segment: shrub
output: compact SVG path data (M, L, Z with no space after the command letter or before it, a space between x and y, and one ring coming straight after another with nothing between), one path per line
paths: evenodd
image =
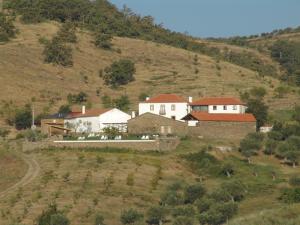
M5 138L7 137L10 132L9 130L4 128L0 128L0 137Z
M111 44L112 38L112 36L108 34L105 34L101 32L97 32L95 35L95 40L94 42L95 46L103 49L108 50L112 48L112 42Z
M143 94L142 92L139 96L139 101L145 101L145 100L149 95L148 94L143 92Z
M64 42L57 38L54 38L53 40L47 43L46 42L45 48L43 52L44 57L44 61L47 63L51 63L59 65L66 67L68 66L72 66L73 64L72 49L65 44Z
M16 31L16 29L14 25L13 24L13 20L6 15L0 12L0 42L5 42L14 37L15 37Z
M94 225L105 225L104 221L104 217L100 214L98 212L95 217L95 221Z
M70 223L68 219L59 211L58 210L56 204L50 204L47 210L42 212L42 214L38 217L37 222L38 225L69 225Z
M185 188L184 193L184 202L187 203L193 203L198 199L202 197L205 193L206 192L205 188L201 185L200 184L196 184L194 185L190 185Z
M193 206L192 205L188 205L186 206L182 206L174 208L172 214L173 217L181 217L179 216L188 217L193 217L195 215L195 211Z
M60 107L58 111L58 113L63 114L67 114L71 112L71 108L70 105L64 105L60 106Z
M166 211L163 207L159 206L154 206L156 207L151 207L147 212L147 217L146 222L150 225L160 225L165 220L166 216Z
M284 201L286 203L299 203L300 201L300 188L290 188L292 189L287 188L285 189L284 190L283 188L282 193L280 197L280 200Z
M222 165L221 169L221 173L227 176L227 177L231 177L232 176L234 172L234 168L232 164L227 162L226 162Z
M134 224L143 218L143 215L137 211L133 209L128 209L130 210L126 210L122 212L120 219L122 224L126 225L130 224Z
M135 66L133 62L129 60L123 60L125 59L118 61L117 61L113 63L110 67L105 68L105 73L103 77L105 81L106 84L115 87L128 84L130 82L134 81Z
M129 110L130 102L130 101L127 95L123 95L119 98L114 100L115 106L117 108L123 111L127 111Z
M70 104L80 104L84 102L87 102L88 95L84 92L80 92L77 94L68 94L67 99L69 103Z
M161 195L161 204L164 205L169 205L173 206L182 204L184 203L184 199L182 194L172 190L170 190L166 192Z
M76 43L77 41L76 33L76 29L75 25L71 22L68 21L62 25L57 33L57 38L61 41L67 43Z
M189 217L179 216L181 217L176 217L176 218L173 223L173 225L193 225L194 223L194 219Z
M15 125L16 129L20 130L30 128L32 124L32 116L31 112L30 105L26 105L24 108L18 109L15 115Z
M289 180L289 184L293 186L297 186L300 187L300 176L297 176L296 175L292 176Z

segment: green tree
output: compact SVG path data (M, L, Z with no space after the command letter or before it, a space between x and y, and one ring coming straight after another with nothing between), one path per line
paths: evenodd
M126 210L122 212L120 219L122 224L127 225L134 224L139 221L143 218L143 214L142 214L137 211L133 209L128 209L130 210Z
M114 100L116 108L117 108L124 111L128 111L130 106L130 101L127 95L123 95L119 98Z
M16 33L16 29L14 25L13 24L13 19L6 15L1 12L0 13L0 42L5 42L14 37L15 37Z
M250 90L250 94L257 99L263 99L266 94L267 93L265 88L263 87L254 87Z
M58 111L58 113L63 114L67 114L71 112L71 108L70 105L64 105L60 106L60 107Z
M259 150L261 149L262 145L262 140L264 139L260 139L259 134L253 133L255 134L250 134L245 137L245 138L241 140L240 144L240 148L241 154L245 156L247 159L250 164L251 162L251 156L256 155Z
M115 62L110 66L104 69L105 73L103 77L105 81L106 84L115 87L128 84L130 82L134 81L135 66L133 62L132 61L123 59L124 60L117 61Z
M44 57L44 61L47 63L51 63L63 66L65 67L74 65L73 64L72 50L73 49L68 46L62 41L57 38L53 38L53 40L47 43L46 42L45 48L43 52Z
M101 97L102 103L104 107L105 108L109 108L113 107L113 103L111 97L107 95L105 95Z
M231 182L226 182L221 185L221 189L223 190L230 195L232 202L239 201L241 201L244 197L245 191L243 185L238 181L229 181Z
M268 114L268 108L265 104L261 99L250 99L247 104L248 107L247 110L248 113L252 113L255 117L257 121L257 129L259 130L260 127L264 125L267 120Z
M53 215L51 215L50 224L51 225L69 225L70 223L69 219L64 216L63 214L59 213Z
M76 43L77 41L76 31L76 27L73 22L68 21L62 25L57 33L57 34L56 38L60 41L67 43Z
M29 105L24 106L26 107L17 110L15 117L15 125L16 129L20 130L30 128L32 124L32 116L31 109Z
M103 33L101 32L97 32L95 35L95 39L94 43L96 47L101 48L106 50L110 50L112 47L112 42L111 44L112 39L112 35Z
M226 162L222 165L221 169L221 173L226 175L226 176L230 178L233 174L234 172L234 166L230 163Z
M184 193L184 199L185 203L193 203L198 199L202 197L205 193L206 191L204 187L202 185L198 184L193 184L195 185L190 185L185 188Z
M100 214L98 212L95 217L95 221L94 225L105 225L104 221L104 217Z
M150 225L159 225L163 224L164 221L166 217L166 211L163 207L159 206L154 206L156 207L152 207L147 211L147 215L146 222Z

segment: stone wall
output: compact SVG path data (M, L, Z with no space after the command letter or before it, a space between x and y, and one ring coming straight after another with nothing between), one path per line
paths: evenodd
M189 135L192 136L202 136L206 138L219 139L241 139L245 137L248 133L256 132L256 123L254 122L222 122L204 121L200 121L196 127L189 127Z
M76 149L93 148L99 148L97 149L106 148L111 148L128 149L142 151L168 151L175 150L180 142L178 138L161 138L163 139L149 140L144 141L140 140L133 141L135 140L127 141L52 141L54 140L35 142L23 142L23 151L26 152L54 147L55 148L72 148Z
M142 115L128 121L128 133L131 134L157 134L166 135L170 134L180 136L186 136L188 132L188 128L186 123L161 116L149 113L146 113Z

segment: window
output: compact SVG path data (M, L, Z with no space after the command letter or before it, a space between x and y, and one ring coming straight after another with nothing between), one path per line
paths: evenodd
M154 105L150 105L150 111L154 111Z
M165 105L160 105L160 109L159 114L162 115L166 115Z
M233 105L233 110L237 110L237 106L235 105Z
M227 110L227 106L225 104L223 107L223 110Z
M176 105L174 104L171 105L171 110L174 111L176 110Z
M213 106L213 110L217 110L217 106Z
M171 119L176 120L176 116L171 116Z

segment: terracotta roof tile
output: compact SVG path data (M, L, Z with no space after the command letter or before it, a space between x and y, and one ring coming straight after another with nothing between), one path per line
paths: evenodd
M205 112L193 112L188 115L190 115L199 121L216 121L235 122L256 122L256 120L253 114L247 114L249 113L243 114L212 114Z
M83 114L80 112L71 112L66 118L70 119L74 118L87 117L95 117L107 112L111 110L112 109L93 109L89 110L86 110L85 114Z
M234 98L224 97L217 98L219 97L213 97L211 98L203 98L195 101L190 104L193 105L245 105L245 103L244 103L238 99Z
M156 96L151 98L150 99L145 101L145 103L185 103L188 101L182 97L175 94L160 94Z

